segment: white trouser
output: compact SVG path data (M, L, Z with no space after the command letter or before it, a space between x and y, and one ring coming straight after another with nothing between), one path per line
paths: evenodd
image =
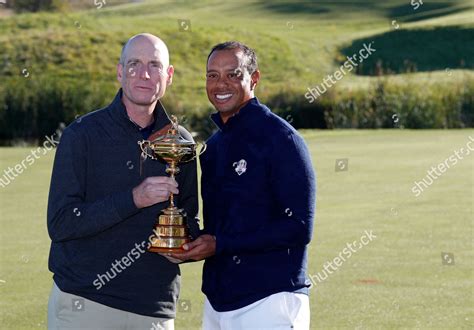
M213 308L206 297L205 302L203 320L203 329L208 330L267 329L288 329L305 330L309 329L310 321L309 296L301 293L281 292L272 295L236 310L224 312L217 312Z
M174 330L174 319L167 319L145 316L116 309L100 304L84 298L61 291L53 281L53 287L49 298L48 309L48 329L132 329Z

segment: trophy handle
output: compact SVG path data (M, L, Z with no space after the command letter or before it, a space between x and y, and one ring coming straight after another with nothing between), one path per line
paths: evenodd
M198 157L202 155L206 150L207 148L207 144L205 143L199 143L201 146L201 150L197 156Z
M201 149L199 153L193 156L189 159L185 159L180 161L180 163L187 163L195 159L203 154L207 148L207 144L205 143L199 142L197 143L196 144L196 150L199 146L200 144L201 148Z
M138 141L139 146L142 151L142 156L147 156L151 158L152 159L156 160L157 158L152 154L148 152L150 145L150 141L148 140L144 140L142 141Z

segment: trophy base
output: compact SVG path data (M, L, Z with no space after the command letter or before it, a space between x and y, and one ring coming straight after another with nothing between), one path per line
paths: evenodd
M168 253L177 254L181 254L186 252L184 249L180 248L171 248L155 247L151 246L148 250L150 252L166 254Z
M188 233L188 229L185 223L184 217L181 210L173 206L171 206L166 209L162 210L162 214L158 218L153 231L154 232L154 236L151 241L151 246L147 249L149 252L160 253L173 253L177 254L187 252L181 247L185 244L190 242L191 240Z
M185 244L192 241L187 237L156 237L153 238L150 246L147 250L151 252L166 253L182 253L187 252L181 247Z
M148 249L149 252L162 253L175 253L177 254L187 252L181 246L192 241L188 238L183 238L155 238L151 245Z

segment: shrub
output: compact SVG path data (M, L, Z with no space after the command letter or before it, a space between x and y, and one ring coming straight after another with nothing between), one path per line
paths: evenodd
M11 141L21 139L32 141L36 141L54 133L60 122L68 124L74 120L77 116L98 108L112 101L109 97L110 92L100 83L88 82L81 80L66 80L58 81L51 78L44 77L25 83L25 79L9 79L8 87L0 91L0 140L3 144L7 144Z
M55 0L11 0L8 5L17 12L29 12L48 11L52 11L61 10L65 8L67 4L67 1Z
M262 93L261 101L297 128L415 128L455 128L474 127L474 80L466 78L457 84L440 83L426 87L418 82L401 84L381 79L366 88L353 89L336 87L311 104L304 98L300 91L291 89ZM36 142L53 133L61 122L68 124L78 116L109 104L116 92L117 85L110 81L65 78L57 80L47 75L33 79L28 79L13 77L7 79L7 84L0 89L0 143L9 144L13 140L23 139ZM174 95L165 97L164 102L168 110L179 116L182 124L191 130L199 133L198 139L206 139L216 128L208 116L215 111L207 101L197 108L181 104L182 98Z
M417 83L397 84L391 83L387 80L379 80L367 89L361 89L351 92L340 91L332 101L331 105L326 111L326 120L330 128L391 128L395 127L416 128L454 128L473 127L474 108L473 91L474 81L467 79L458 84L435 84L426 88L423 84Z

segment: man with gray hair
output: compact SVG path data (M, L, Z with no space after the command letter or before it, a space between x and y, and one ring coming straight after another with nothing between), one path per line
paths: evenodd
M172 80L174 69L169 63L168 49L162 40L150 34L140 34L130 38L123 48L116 74L122 87L110 105L81 117L64 130L56 153L48 203L48 230L52 241L48 268L55 274L48 307L48 329L76 328L99 329L174 329L175 309L180 287L180 271L175 259L146 251L150 244L150 236L157 214L168 205L170 193L176 194L177 203L187 212L191 236L197 236L199 229L196 218L198 207L196 161L182 165L177 181L167 176L165 163L143 160L137 142L144 139L153 139L167 131L170 121L160 101ZM180 133L187 139L193 140L189 132L180 127Z

